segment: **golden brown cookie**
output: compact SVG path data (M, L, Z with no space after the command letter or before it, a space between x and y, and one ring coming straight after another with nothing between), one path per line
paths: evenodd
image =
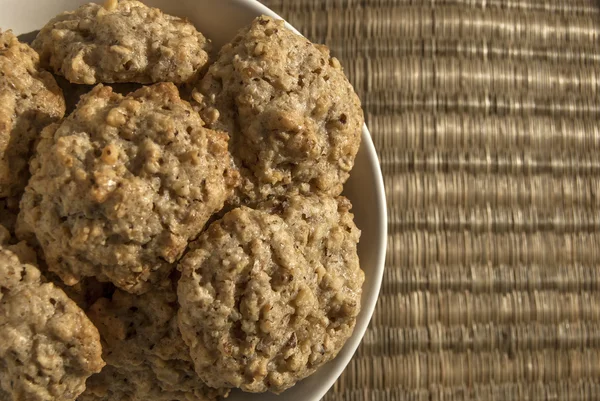
M158 9L149 7L138 1L130 0L108 0L104 6L93 3L86 4L74 11L62 13L51 20L39 33L32 45L40 54L43 65L73 83L92 85L98 83L134 82L147 84L161 82L185 83L192 79L208 62L209 41L187 20L165 14Z
M338 334L337 339L342 342L335 346L339 349L352 333L360 308L364 273L360 267L357 248L360 237L360 231L354 223L354 217L350 210L352 206L349 200L342 196L334 198L324 194L316 195L293 195L280 202L273 202L262 205L262 209L278 215L285 221L294 237L298 248L311 266L316 270L318 286L317 292L321 307L325 309L331 326Z
M177 324L177 296L170 280L166 280L159 287L148 293L138 296L118 290L113 294L111 299L101 298L90 308L89 315L100 331L104 348L104 357L108 365L98 374L88 380L88 388L79 401L124 400L134 401L163 400L210 401L227 394L227 389L219 390L208 388L195 373L188 349L181 337Z
M227 149L228 135L204 128L201 120L188 103L180 100L176 86L169 83L162 83L140 89L126 97L114 93L110 87L98 86L82 98L76 110L61 123L47 128L44 132L31 167L33 174L23 197L17 230L22 239L32 232L43 250L49 269L59 275L67 285L73 285L86 276L92 276L101 281L108 281L129 292L142 293L168 275L190 241L198 235L211 215L221 208L237 183L237 172L233 169Z
M209 126L229 131L232 137L230 148L239 166L244 180L240 190L240 201L251 204L293 191L318 192L339 195L353 165L361 140L361 132L364 121L359 99L345 76L338 60L330 56L329 51L325 46L315 45L286 28L283 21L261 16L240 32L233 41L222 48L217 59L192 93L197 108Z
M20 195L27 182L29 175L27 165L32 152L34 143L43 127L63 117L65 110L65 105L62 93L51 74L39 68L39 58L36 52L27 45L19 42L10 30L5 32L0 31L0 202L7 197ZM0 204L0 213L4 214L2 204ZM0 216L0 221L4 220L4 216Z
M179 265L182 272L178 287L178 297L180 305L179 324L182 335L189 347L198 375L211 386L241 387L243 391L256 392L270 391L279 393L311 374L320 366L334 357L352 332L360 299L360 292L354 293L352 309L346 306L350 301L343 287L349 284L334 271L328 273L318 259L313 265L302 253L307 243L298 240L292 228L281 217L265 212L242 207L229 212L220 220L213 223L201 236ZM314 245L320 249L327 245ZM357 280L358 287L363 283Z
M0 399L22 401L74 400L85 388L85 381L92 374L100 371L104 364L101 357L101 348L99 335L97 330L77 305L66 296L64 292L53 285L42 281L40 271L34 266L21 263L16 255L0 247L0 361Z

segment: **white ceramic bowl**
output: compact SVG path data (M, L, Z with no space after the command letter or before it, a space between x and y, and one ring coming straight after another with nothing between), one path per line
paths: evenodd
M387 238L387 219L384 187L378 159L368 128L363 126L362 141L350 178L345 187L345 194L352 202L357 225L362 231L359 252L361 266L366 276L363 290L362 307L353 335L335 359L322 367L315 374L278 396L271 394L249 394L235 391L228 400L235 401L267 401L271 400L302 401L319 401L346 367L359 344L371 318L378 296L383 273ZM216 49L233 38L237 30L251 22L255 17L262 14L278 17L275 13L257 1L251 0L144 0L149 5L158 7L170 14L188 18L206 36L212 40ZM51 1L29 0L3 0L0 26L3 30L11 29L18 35L31 32L41 28L50 18L63 11L72 10L87 2L86 0L55 0Z

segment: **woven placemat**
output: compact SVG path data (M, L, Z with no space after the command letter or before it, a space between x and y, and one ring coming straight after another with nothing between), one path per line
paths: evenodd
M600 2L590 0L270 0L263 1L315 42L326 43L339 58L361 98L385 176L389 216L389 243L385 275L378 307L363 342L352 362L324 400L358 400L600 400Z

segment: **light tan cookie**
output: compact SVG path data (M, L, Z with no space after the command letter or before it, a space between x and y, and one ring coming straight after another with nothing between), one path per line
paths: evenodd
M62 93L51 74L39 68L39 58L36 52L27 45L19 42L10 30L5 32L0 31L0 203L4 197L19 195L25 186L29 175L27 167L34 143L42 129L47 125L63 117L65 110L65 105ZM0 216L0 221L4 220L4 216ZM3 213L1 204L0 213Z
M217 386L239 387L248 392L272 391L278 393L290 387L336 355L348 334L337 329L328 316L329 309L320 303L317 272L300 251L301 245L297 242L288 225L279 216L242 207L228 213L204 232L180 264L182 274L178 287L178 297L180 305L179 324L182 335L189 347L199 376L210 385Z
M348 199L341 196L335 198L323 194L306 196L293 195L281 202L273 202L262 205L262 209L281 216L295 237L297 246L307 261L317 272L318 296L321 306L326 311L330 326L338 333L337 340L342 341L335 347L340 348L353 331L360 307L364 274L360 267L357 248L360 237L360 231L353 222L354 217L350 210L352 206Z
M14 225L4 225L2 203L0 200L0 246L14 253L22 263L26 263L36 265L46 280L52 283L62 290L80 307L85 310L100 297L108 295L114 290L114 286L109 283L104 283L98 282L94 277L86 277L73 286L68 286L61 280L59 276L49 270L43 257L43 252L39 249L39 245L34 237L28 236L27 241L23 240L19 241L14 234ZM10 220L17 219L16 213Z
M131 401L164 400L208 401L227 394L228 390L219 390L208 388L195 373L188 349L181 337L177 324L177 296L171 282L167 281L157 289L143 295L137 296L118 290L112 295L112 299L101 298L92 306L88 314L100 331L104 347L104 357L108 365L97 375L88 380L88 388L79 400L121 400L126 399Z
M32 45L41 55L42 64L73 83L92 85L98 83L129 82L147 83L165 82L184 83L194 78L200 69L208 63L209 41L190 23L184 19L164 14L158 9L149 7L138 1L128 0L108 0L104 6L93 3L86 4L74 11L62 13L54 18L42 28Z
M101 358L101 347L98 332L79 307L51 283L42 283L40 271L34 266L21 263L15 254L0 247L0 362L0 395L3 400L26 401L73 400L85 389L85 380L93 373L99 372L104 364Z
M21 239L33 232L43 250L49 269L58 274L67 285L75 285L82 277L93 276L102 281L108 281L129 292L142 293L168 275L190 241L198 235L211 215L221 208L237 183L237 172L233 169L227 149L228 135L204 128L200 119L187 102L180 100L177 89L172 83L162 83L140 89L126 97L116 94L108 87L98 86L82 98L76 110L60 124L49 127L44 131L31 167L33 175L22 199L17 231Z
M249 27L242 30L231 43L223 47L216 62L210 66L207 74L197 85L192 95L198 109L209 126L227 130L232 136L230 147L244 179L240 192L241 201L249 204L300 189L306 192L318 191L339 196L353 166L361 139L361 131L364 119L359 99L345 76L338 60L331 57L326 47L312 44L306 39L286 29L283 22L263 16L256 19Z

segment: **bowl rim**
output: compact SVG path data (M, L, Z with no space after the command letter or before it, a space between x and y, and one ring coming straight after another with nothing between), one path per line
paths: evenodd
M323 376L322 383L312 396L315 396L314 400L320 400L336 382L348 365L362 341L373 315L379 296L384 272L388 238L387 231L387 208L384 182L378 155L369 130L365 122L362 127L361 146L365 147L367 158L374 170L374 185L376 189L376 205L370 206L376 208L378 220L380 224L378 235L380 239L377 251L377 264L370 267L375 270L373 286L373 293L371 297L363 300L362 308L353 333L344 346L343 350L336 357L338 368L330 370L328 376ZM287 27L299 35L304 36L298 30L269 8L257 0L233 0L233 3L244 4L256 10L257 14L263 14L275 18L284 20Z

